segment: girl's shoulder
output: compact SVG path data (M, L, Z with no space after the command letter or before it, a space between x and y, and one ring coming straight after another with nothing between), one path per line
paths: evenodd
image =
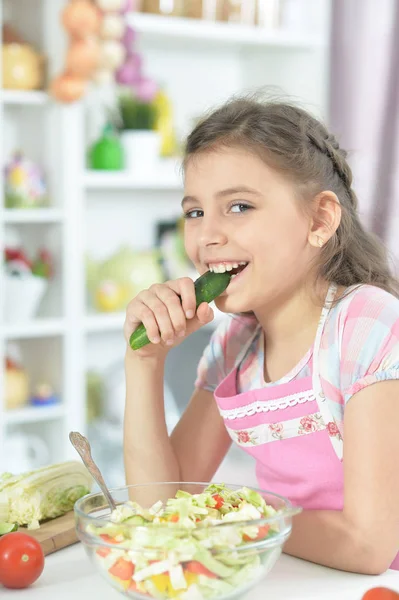
M332 308L330 312L330 317L332 321L337 321L340 329L348 327L351 322L356 322L357 327L361 327L361 323L369 328L373 325L386 328L395 325L399 318L399 299L392 294L376 286L365 284L349 287L344 292L339 300Z
M210 341L203 354L197 369L197 377L195 385L213 391L222 380L236 367L243 350L246 347L250 353L251 340L255 345L256 341L256 333L259 329L257 320L251 316L225 315L212 334Z
M399 377L399 299L390 293L372 285L360 285L347 289L341 298L331 309L323 336L320 352L320 373L323 379L340 392L342 398L347 402L355 392L369 384L379 380Z

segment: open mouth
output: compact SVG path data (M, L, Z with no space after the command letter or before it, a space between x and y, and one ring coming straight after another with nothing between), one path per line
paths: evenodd
M232 275L231 279L235 278L239 274L245 269L249 262L242 261L240 262L233 262L231 263L227 262L223 262L219 263L209 264L208 267L211 272L219 273L230 272Z

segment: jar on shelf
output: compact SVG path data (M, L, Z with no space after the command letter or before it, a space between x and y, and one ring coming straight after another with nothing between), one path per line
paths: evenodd
M184 11L182 16L187 17L185 18L202 19L203 17L203 12L204 8L203 7L204 3L203 0L186 0L184 3Z
M142 12L147 13L156 14L166 16L172 16L179 17L184 16L184 0L144 0L142 6Z
M251 25L255 25L256 5L256 0L218 0L216 7L216 20L232 23Z
M281 14L281 0L267 0L266 2L263 0L257 0L256 4L256 8L255 21L256 25L264 29L272 30L276 29L280 26Z

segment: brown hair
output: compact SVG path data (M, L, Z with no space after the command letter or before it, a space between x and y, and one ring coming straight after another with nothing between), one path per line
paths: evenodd
M264 101L245 97L231 100L205 117L193 130L186 140L184 166L194 154L224 146L236 146L245 147L260 155L268 165L278 170L295 183L302 198L309 201L322 191L329 190L336 194L342 207L341 221L336 232L321 250L317 276L345 287L361 284L373 284L399 297L399 284L391 273L385 249L377 237L365 230L360 221L357 209L357 199L352 187L352 173L346 159L347 154L322 123L301 108L286 102Z

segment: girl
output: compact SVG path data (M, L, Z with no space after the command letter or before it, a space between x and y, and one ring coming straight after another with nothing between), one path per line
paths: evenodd
M184 165L185 193L182 203L185 219L185 247L198 272L231 270L240 271L215 303L222 312L233 314L217 328L199 364L195 393L170 439L165 424L163 402L163 372L168 351L214 317L211 308L204 302L195 313L194 284L188 277L155 285L139 294L128 306L124 331L126 338L143 321L152 343L136 352L127 347L125 363L127 389L124 442L127 483L162 481L210 481L233 441L255 458L259 487L285 495L305 510L295 518L292 534L285 547L285 553L338 569L377 575L391 566L399 570L399 313L398 286L389 271L382 245L361 227L346 154L321 123L299 108L283 103L263 103L248 99L235 99L211 114L188 136Z

